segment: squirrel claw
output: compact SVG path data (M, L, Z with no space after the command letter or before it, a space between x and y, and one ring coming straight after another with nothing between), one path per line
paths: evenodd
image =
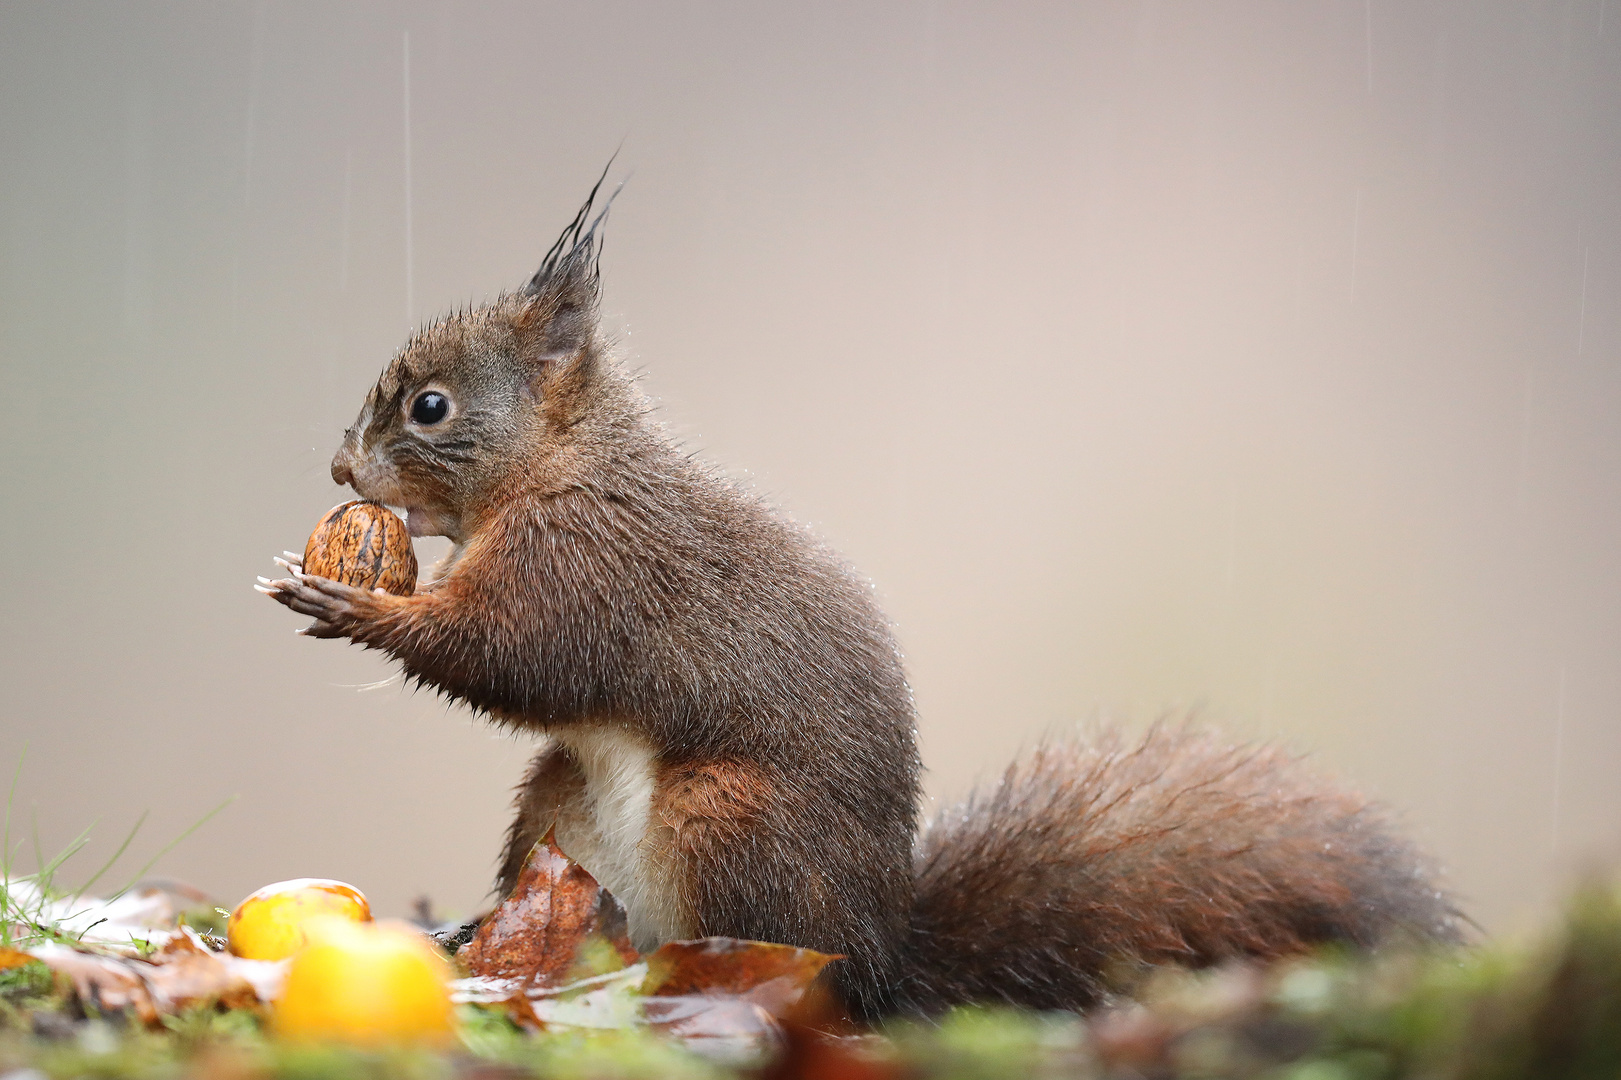
M302 637L327 638L350 636L373 613L381 598L370 591L312 574L307 574L278 558L276 562L287 568L289 577L273 582L261 577L255 588L296 613L314 618L313 623L297 631Z

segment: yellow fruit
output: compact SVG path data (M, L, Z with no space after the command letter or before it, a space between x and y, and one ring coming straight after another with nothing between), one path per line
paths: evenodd
M291 962L282 995L274 1007L271 1027L281 1038L310 1042L338 1042L367 1047L398 1044L441 1045L453 1039L454 1027L447 962L418 930L403 922L361 924L330 917L317 920L309 927L310 943Z
M304 878L275 883L261 888L242 901L231 914L228 923L229 951L240 957L264 960L280 960L291 956L305 945L305 924L314 917L340 916L355 922L370 922L371 914L366 898L352 886L330 879Z

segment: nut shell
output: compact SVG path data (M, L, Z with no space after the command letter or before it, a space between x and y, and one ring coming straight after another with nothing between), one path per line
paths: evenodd
M353 501L336 506L323 517L311 535L305 549L303 572L367 589L381 588L392 594L404 596L414 592L418 571L418 566L407 527L399 517L380 504L366 501Z

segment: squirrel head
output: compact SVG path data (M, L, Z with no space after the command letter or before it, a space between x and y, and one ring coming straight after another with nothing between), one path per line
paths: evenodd
M421 329L388 363L331 463L334 481L351 485L360 497L406 508L412 535L444 535L461 544L497 509L525 490L542 494L585 482L615 430L640 411L639 397L611 357L599 328L599 228L613 196L593 218L592 210L603 180L599 179L579 212L547 253L538 271L522 288L479 307L451 314Z

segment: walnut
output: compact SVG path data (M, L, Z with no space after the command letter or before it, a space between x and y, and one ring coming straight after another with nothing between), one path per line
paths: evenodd
M323 517L311 535L304 552L303 572L369 589L381 588L390 593L404 596L414 593L418 566L407 527L401 519L381 504L364 501L353 501L337 505Z

